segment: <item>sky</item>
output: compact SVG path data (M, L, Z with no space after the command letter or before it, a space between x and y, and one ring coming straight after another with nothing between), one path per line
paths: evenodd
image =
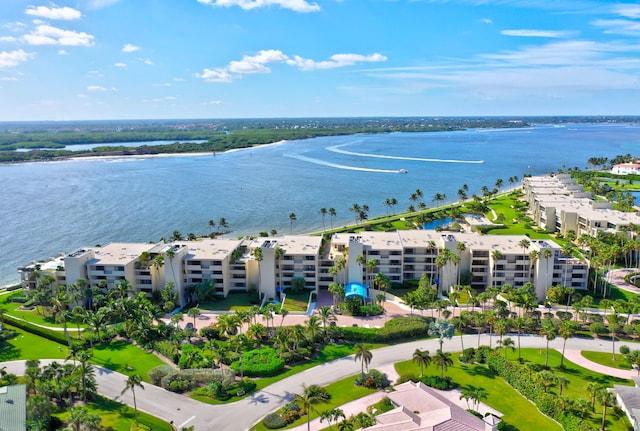
M239 118L411 116L640 115L640 3L587 0L59 0L55 2L32 0L2 0L0 19L0 121L190 118Z

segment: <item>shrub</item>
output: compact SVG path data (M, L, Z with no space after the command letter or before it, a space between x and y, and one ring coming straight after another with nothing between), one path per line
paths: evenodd
M160 385L162 378L171 373L174 370L168 365L159 365L149 371L148 375L151 381L151 383L157 386Z
M193 389L194 385L194 380L193 375L189 375L182 373L178 372L174 372L167 375L161 379L161 386L165 389L169 390L173 392L180 393Z
M281 371L285 364L284 360L279 357L276 350L272 348L264 348L246 352L242 354L242 361L238 360L231 363L230 367L235 371L244 373L244 375L255 377L262 377L274 375Z
M476 349L471 347L472 348L468 348L464 349L462 354L459 358L459 361L465 363L471 363L475 361L476 351Z
M449 390L458 387L458 385L452 381L451 377L429 376L425 376L419 379L419 380L426 385L437 389L444 390Z
M386 375L376 370L372 370L363 376L358 376L355 381L355 385L362 386L369 388L374 388L378 389L387 387L390 383Z
M335 327L336 337L349 341L356 342L386 342L428 335L429 323L434 320L428 317L413 315L415 316L409 316L391 319L381 329L371 328L349 327Z
M209 340L220 339L220 335L218 329L215 327L211 326L207 326L200 329L199 334L200 332L200 336Z
M619 348L619 352L624 355L628 355L630 352L630 348L626 345L621 345Z
M271 413L264 418L263 422L264 426L268 429L277 429L282 428L286 426L286 422L284 420L279 414L275 413Z
M589 327L590 332L598 336L602 335L607 333L607 328L603 323L599 322L593 322Z
M489 346L485 346L483 345L478 348L475 353L475 362L480 363L486 363L487 361L488 356L493 352L491 348Z

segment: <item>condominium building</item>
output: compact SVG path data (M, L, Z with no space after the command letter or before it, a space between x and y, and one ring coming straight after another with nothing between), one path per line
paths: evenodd
M619 231L632 224L640 224L639 212L625 212L614 210L611 202L594 200L590 193L586 192L566 173L553 176L528 177L523 179L523 189L525 198L529 204L529 209L531 216L536 224L546 230L567 235L571 230L578 236L584 234L595 236L598 231Z
M425 273L442 292L459 283L461 274L470 273L472 287L477 289L508 284L518 287L528 282L534 283L538 299L544 299L548 286L560 284L580 289L587 288L588 262L562 255L561 247L552 241L532 240L525 236L503 236L468 233L439 232L432 230L411 230L407 231L382 232L336 233L325 244L321 236L295 235L238 240L218 239L205 239L152 244L138 243L114 243L101 247L85 247L67 255L56 264L57 284L74 283L82 277L91 286L110 288L122 280L127 280L135 293L142 292L148 296L168 285L173 286L179 295L180 306L189 300L188 287L212 282L217 294L226 296L231 291L257 289L264 298L277 298L281 290L290 286L296 277L310 290L327 289L332 282L347 283L355 282L370 286L377 272L386 275L392 283L402 283L408 280L419 280ZM36 268L32 266L19 268L25 288L35 288L36 280L31 275ZM438 259L446 248L448 259Z

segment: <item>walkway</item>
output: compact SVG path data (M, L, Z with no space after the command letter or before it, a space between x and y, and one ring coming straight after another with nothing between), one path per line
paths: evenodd
M626 379L631 379L638 376L638 372L632 369L626 370L609 367L593 362L587 359L582 355L580 350L565 350L565 358L574 363L590 370L603 374ZM618 357L622 355L618 353Z
M627 282L623 279L629 274L639 272L639 270L635 268L627 268L621 269L611 270L608 274L608 279L610 283L623 290L636 294L640 294L640 289L634 285Z

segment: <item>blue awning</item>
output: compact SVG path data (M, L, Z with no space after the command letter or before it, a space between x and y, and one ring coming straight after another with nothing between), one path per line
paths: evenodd
M359 296L368 299L367 290L366 286L359 283L348 283L345 287L345 296L346 298L354 296Z

